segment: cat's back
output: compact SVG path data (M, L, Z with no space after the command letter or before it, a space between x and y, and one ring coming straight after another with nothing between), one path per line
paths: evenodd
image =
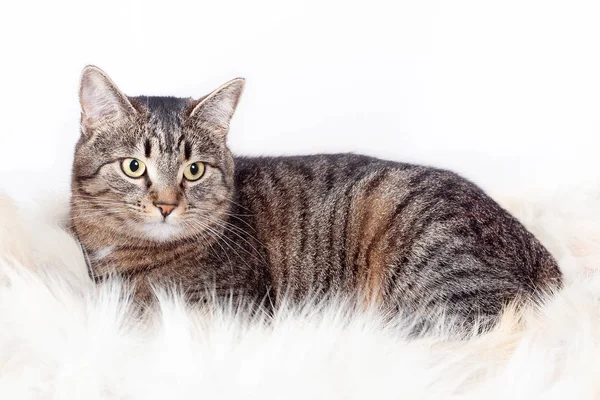
M235 183L236 193L243 202L248 202L255 210L268 211L274 214L293 212L297 208L305 214L339 210L341 206L356 202L355 207L346 209L348 213L371 206L382 212L386 202L393 203L398 212L404 212L412 208L419 209L434 202L441 205L429 211L436 211L442 204L454 202L465 202L481 211L493 212L500 207L475 185L453 172L427 166L384 160L373 157L348 153L341 154L323 154L300 156L268 157L235 157Z
M316 288L352 292L357 288L377 297L403 297L407 303L417 304L424 291L432 291L446 300L457 290L457 279L462 276L469 284L498 281L491 291L503 289L512 296L522 291L529 293L540 280L559 282L560 275L554 261L543 246L518 222L474 184L452 172L429 167L389 161L353 154L283 157L236 158L236 201L251 213L259 238L265 246L274 283L278 289L304 294ZM443 293L446 282L448 294Z
M268 187L276 187L284 191L300 184L310 184L310 190L304 193L308 196L325 197L338 192L342 186L352 186L361 185L370 180L375 179L373 187L391 178L396 179L409 176L420 170L434 171L440 174L455 175L450 172L423 166L385 160L363 155L348 153L339 154L322 154L299 156L262 157L235 157L236 187L244 189L256 183L267 184Z

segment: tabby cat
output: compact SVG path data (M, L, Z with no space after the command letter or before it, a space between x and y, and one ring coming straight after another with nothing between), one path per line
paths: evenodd
M297 301L312 293L358 295L388 311L419 314L428 323L442 312L460 326L470 326L478 318L493 321L509 301L534 298L537 293L560 286L561 274L554 259L532 234L474 184L449 171L349 154L284 157L233 157L226 144L230 121L244 88L244 79L234 79L201 99L165 97L126 97L102 70L89 65L82 73L80 92L81 113L81 135L76 147L73 169L71 211L73 229L88 257L92 276L98 281L117 273L133 284L139 301L152 300L153 286L175 285L193 302L203 300L208 292L279 304L283 296Z

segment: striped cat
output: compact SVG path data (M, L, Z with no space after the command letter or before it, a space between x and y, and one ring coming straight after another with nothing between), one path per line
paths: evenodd
M550 254L523 226L472 183L449 171L349 154L284 157L233 157L226 144L229 124L245 85L242 79L232 80L201 99L162 97L126 97L98 67L85 67L81 81L81 136L76 147L73 170L71 210L72 227L88 255L91 273L97 280L116 273L133 283L139 301L152 299L152 285L177 285L191 301L202 301L207 289L222 294L279 304L283 294L296 301L310 294L358 294L387 310L422 316L423 323L433 322L442 311L459 326L470 327L477 317L492 323L505 304L560 286L561 274Z

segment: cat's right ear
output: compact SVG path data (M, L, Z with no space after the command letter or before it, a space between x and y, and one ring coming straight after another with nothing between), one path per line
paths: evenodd
M80 83L79 97L81 108L81 123L82 133L91 135L97 126L113 122L125 117L136 113L135 109L131 104L127 97L121 92L110 78L100 69L94 66L86 66L82 72Z

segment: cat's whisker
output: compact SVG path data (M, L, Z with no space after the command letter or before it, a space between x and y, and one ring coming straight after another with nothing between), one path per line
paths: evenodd
M228 196L221 196L215 195L215 196L218 200L222 200L227 201L232 204L249 212L249 214L237 214L235 215L247 216L251 216L254 214L252 210L236 202Z
M256 238L245 231L234 225L227 222L223 221L213 218L208 215L203 215L202 218L209 220L214 223L220 226L226 230L228 230L234 234L240 239L250 246L255 253L253 254L244 249L240 246L244 250L250 255L254 257L258 257L266 266L267 261L257 248L248 240L242 236L239 232L245 233L251 238L258 241L262 246L266 246Z
M252 255L249 251L245 249L238 243L226 237L223 233L219 233L219 235L222 239L223 240L227 242L230 242L236 245L242 250L248 254L252 256ZM211 222L217 224L217 226L219 226L223 227L224 226L220 225L221 221L213 220L211 220L205 216L202 217L205 221Z
M199 231L194 233L188 240L193 241L200 239L206 242L206 238L204 230ZM220 262L225 262L222 258L213 248L211 243L207 241L208 245L206 247L211 251L213 255L215 255ZM197 227L191 224L187 221L183 221L184 226L186 226L192 232L197 230ZM224 253L228 257L224 248L221 245L221 248ZM228 260L231 265L231 260L228 258ZM207 233L209 236L210 238L210 233Z
M241 222L250 229L256 232L256 231L255 227L254 227L242 218L240 217L252 217L255 215L251 214L236 214L228 212L223 212L223 215L232 217ZM193 209L206 212L210 212L213 210L209 210L205 208L199 207L194 207Z
M248 263L239 253L231 244L238 246L242 250L251 256L253 255L245 249L238 243L228 238L220 232L209 226L209 224L203 224L202 221L195 220L194 222L198 224L211 232L234 252L243 263L249 268L256 272L255 268L248 264Z
M203 224L199 221L189 221L188 222L194 229L195 230L199 228L203 231L207 232L208 235L213 238L214 242L218 244L221 249L223 253L227 258L228 262L229 265L230 263L232 270L232 274L233 272L233 264L226 249L221 245L221 237L215 234L216 232L206 228L209 228L204 224Z
M210 218L215 221L226 224L231 227L234 228L240 232L249 236L257 240L259 239L255 237L251 234L245 230L223 219L216 218L209 214L211 210L210 210L202 208L196 208L194 210L196 211L200 211L200 213L193 213L196 214L200 217ZM251 227L254 232L256 232L256 230L252 227L245 221L241 220L241 222L243 222L250 227ZM223 215L227 215L229 214L225 214Z

